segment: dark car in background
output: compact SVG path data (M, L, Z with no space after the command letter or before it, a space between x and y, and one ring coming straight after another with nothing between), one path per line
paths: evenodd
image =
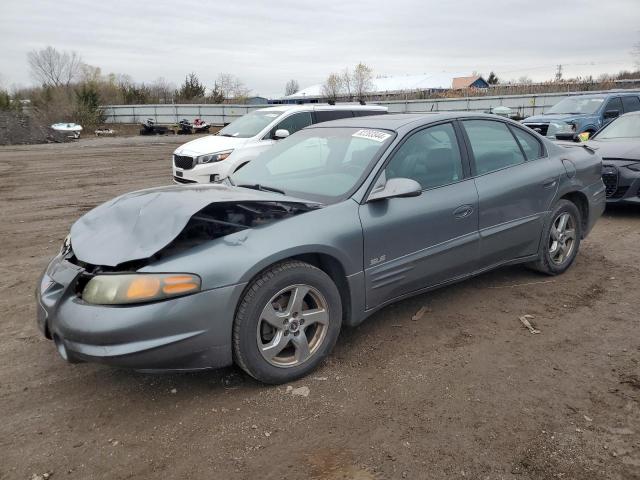
M567 134L588 132L591 136L610 121L626 113L640 110L640 92L616 92L615 93L601 94L573 95L563 99L543 114L525 118L522 123L542 135L553 139L559 134Z
M605 208L600 156L578 144L562 148L513 121L490 115L442 113L375 116L344 119L310 126L282 140L220 184L156 188L123 195L88 212L75 223L60 253L52 260L37 286L38 324L44 334L53 340L62 357L70 361L88 361L146 370L202 369L236 364L258 380L270 383L287 382L311 372L332 350L343 325L356 325L387 304L506 265L525 263L549 275L561 274L571 266L585 237Z
M586 144L596 150L603 160L603 171L602 175L606 190L607 203L626 203L640 205L640 111L621 116L596 133Z

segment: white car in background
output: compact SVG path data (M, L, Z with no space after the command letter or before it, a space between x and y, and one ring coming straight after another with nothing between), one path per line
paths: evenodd
M337 119L372 115L387 114L387 108L382 106L345 104L341 105L308 104L304 105L282 105L256 110L249 113L229 124L216 134L196 139L178 147L173 153L173 178L176 183L207 183L220 181L241 168L280 139L284 138L309 125Z

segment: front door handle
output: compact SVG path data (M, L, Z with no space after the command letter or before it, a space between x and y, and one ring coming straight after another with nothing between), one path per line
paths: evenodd
M463 205L456 208L453 212L453 214L456 219L461 219L465 218L469 216L473 213L473 209L474 210L472 205Z

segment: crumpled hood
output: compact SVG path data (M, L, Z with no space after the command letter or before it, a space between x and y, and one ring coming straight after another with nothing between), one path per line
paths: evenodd
M640 140L619 140L614 139L608 140L599 140L596 138L587 142L589 146L593 147L601 157L606 158L640 161Z
M315 203L279 194L228 186L221 184L212 185L172 186L155 188L129 193L115 198L91 210L74 223L70 233L73 252L80 261L95 265L109 266L113 267L125 262L149 258L173 241L181 232L194 214L213 203L268 202L310 204Z
M207 154L238 148L244 146L248 140L247 138L241 138L229 137L218 135L210 135L190 141L178 147L174 152L174 154L190 156L197 156Z

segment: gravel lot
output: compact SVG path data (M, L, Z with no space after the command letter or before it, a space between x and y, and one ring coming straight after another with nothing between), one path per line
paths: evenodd
M269 387L258 384L235 368L195 374L147 375L88 364L67 365L36 329L33 292L38 276L78 216L111 197L136 189L170 182L169 155L184 137L92 138L73 143L0 148L2 247L0 254L0 479L30 479L49 472L55 479L132 478L286 479L393 479L400 478L521 479L640 479L640 209L608 210L582 248L574 267L562 277L548 278L519 267L503 269L384 309L358 328L344 331L331 358L314 374L289 386ZM541 333L533 336L517 318L530 313ZM424 306L423 318L411 319Z

